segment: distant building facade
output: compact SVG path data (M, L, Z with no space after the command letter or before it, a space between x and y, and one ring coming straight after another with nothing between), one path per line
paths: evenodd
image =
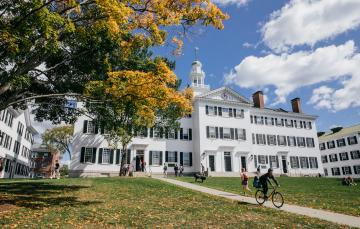
M0 161L2 169L0 173L0 178L23 178L29 176L30 168L29 164L31 148L34 142L34 135L38 133L31 124L29 112L28 110L16 110L12 108L9 108L4 110L0 111Z
M53 173L55 168L55 164L58 163L60 164L60 154L58 153L52 153L46 146L42 145L38 146L39 145L32 147L31 154L31 159L30 163L31 171L31 177L35 177L50 178L54 175Z
M126 164L130 164L137 171L141 170L139 164L144 160L152 173L161 174L165 163L169 167L168 172L173 172L172 167L176 164L183 164L185 173L193 173L201 171L203 167L212 176L239 176L239 171L244 167L250 172L254 172L258 169L264 172L273 167L275 174L286 174L291 176L315 175L323 172L318 145L317 131L315 122L318 117L302 113L299 97L292 100L292 111L286 111L282 109L272 109L264 107L264 96L261 91L254 93L252 102L230 88L224 87L212 90L205 83L205 74L199 61L193 61L190 75L191 87L194 91L193 111L191 115L180 120L180 130L167 130L155 128L145 129L139 133L128 146L128 150L124 152L112 149L104 137L106 133L87 116L80 117L75 125L74 131L73 154L70 166L70 176L117 176L119 172L120 160L122 153L126 154L125 158Z
M325 176L334 177L348 177L348 176L360 178L360 124L353 126L344 128L338 127L331 129L331 131L322 134L319 138L319 145L324 171Z

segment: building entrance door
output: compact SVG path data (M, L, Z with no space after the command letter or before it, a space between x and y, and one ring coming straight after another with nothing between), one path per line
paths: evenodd
M232 170L231 154L230 152L224 152L224 158L225 168L225 172L231 172Z
M210 171L213 172L215 171L215 156L213 155L209 155L209 163Z
M287 163L286 156L282 156L282 163L283 171L284 173L288 173Z
M247 172L247 165L246 160L246 156L241 156L241 168L244 169L242 168L246 169Z
M137 172L142 171L144 171L145 167L144 169L144 151L142 150L137 150L136 153L136 170Z

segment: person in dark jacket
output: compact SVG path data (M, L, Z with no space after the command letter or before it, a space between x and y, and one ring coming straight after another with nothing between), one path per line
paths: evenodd
M175 164L174 168L175 176L177 177L178 176L178 172L179 168L177 164Z
M271 179L273 180L278 187L280 187L279 183L277 181L273 175L273 169L271 168L269 168L267 173L261 176L259 180L263 189L263 191L265 196L263 197L268 198L267 194L268 190L268 184L269 182L272 186L272 184L270 180Z

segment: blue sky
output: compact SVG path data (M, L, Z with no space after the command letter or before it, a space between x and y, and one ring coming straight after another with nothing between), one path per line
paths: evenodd
M317 130L327 130L335 125L347 126L359 123L360 117L360 98L360 93L353 90L360 89L360 80L355 69L359 59L357 47L360 43L359 16L355 15L360 6L360 1L356 0L338 1L333 0L311 1L286 1L282 0L272 1L255 0L241 1L244 5L236 4L241 0L216 0L223 11L230 15L230 19L224 22L225 28L221 31L211 28L194 29L195 34L190 35L190 39L185 39L182 55L177 57L172 56L170 47L157 48L154 54L160 54L176 61L176 73L183 81L183 87L189 82L188 76L191 64L194 59L194 48L199 47L199 58L203 65L203 69L206 73L206 83L213 88L218 88L225 84L249 98L255 90L264 90L267 97L267 106L274 107L279 107L290 110L290 100L295 97L301 97L303 112L318 115ZM244 65L237 72L234 68L241 63ZM255 60L243 61L250 56L254 56ZM274 91L279 87L283 88L277 95ZM280 83L271 84L272 79ZM344 48L343 58L339 57ZM346 2L339 7L338 2ZM290 33L294 35L288 37L285 33ZM297 59L303 63L299 67ZM282 61L284 56L289 60ZM296 23L304 25L296 27ZM332 29L336 25L340 29ZM267 27L267 35L263 30ZM294 73L291 68L298 69ZM277 10L277 15L272 14ZM348 16L353 13L353 18ZM283 71L288 73L283 76ZM279 40L285 40L282 44Z

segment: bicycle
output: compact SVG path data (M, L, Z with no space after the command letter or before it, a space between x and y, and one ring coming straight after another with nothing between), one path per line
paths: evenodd
M273 189L273 190L267 198L263 197L265 196L263 191L262 189L258 189L255 194L255 198L258 204L260 205L264 204L267 199L271 197L272 202L275 207L280 208L283 206L284 202L284 201L283 197L281 193L277 191L277 187L273 186L269 189Z

